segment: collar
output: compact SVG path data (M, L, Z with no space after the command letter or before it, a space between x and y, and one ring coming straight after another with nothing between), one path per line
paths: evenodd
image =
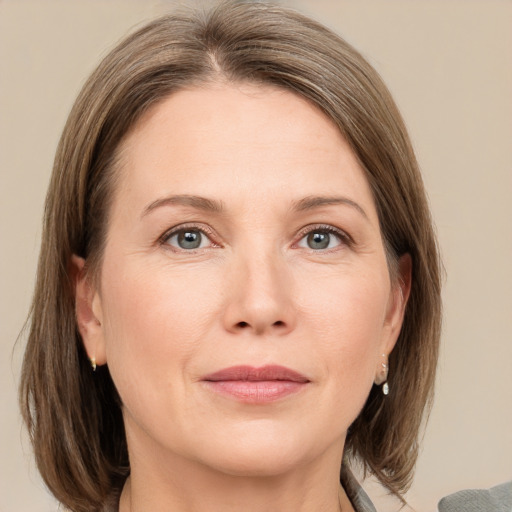
M342 466L340 474L340 481L356 512L376 512L376 510L370 499L363 489L346 464L344 463Z

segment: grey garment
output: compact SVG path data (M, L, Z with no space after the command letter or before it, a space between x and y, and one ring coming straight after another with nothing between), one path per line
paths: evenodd
M342 466L340 474L340 481L356 512L376 512L376 510L368 496L357 481L350 470L345 463Z
M512 512L512 481L510 481L487 490L480 489L466 490L459 491L444 498L438 503L438 512Z

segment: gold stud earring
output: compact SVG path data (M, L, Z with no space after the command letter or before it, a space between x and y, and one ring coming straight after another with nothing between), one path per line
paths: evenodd
M95 372L97 367L96 361L94 357L92 357L91 359L90 357L90 361L91 367L93 372Z

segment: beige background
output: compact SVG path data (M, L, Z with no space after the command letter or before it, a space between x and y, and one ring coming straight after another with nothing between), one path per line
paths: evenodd
M436 402L426 434L414 485L407 498L416 511L435 511L438 498L462 488L491 486L512 478L512 66L512 2L503 0L302 0L284 2L312 15L336 29L364 53L383 75L403 112L419 156L438 229L448 276L444 292L446 314ZM55 148L67 114L81 84L102 55L132 27L171 7L171 1L69 0L0 0L0 411L0 512L45 512L57 509L38 477L17 412L16 392L23 341L12 348L29 306L38 250L42 207ZM368 487L381 512L399 509L376 486Z

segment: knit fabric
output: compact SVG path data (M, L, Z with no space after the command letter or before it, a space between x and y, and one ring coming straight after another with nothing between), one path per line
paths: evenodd
M512 481L510 481L487 490L481 489L463 490L450 495L444 498L438 503L438 512L512 512Z

